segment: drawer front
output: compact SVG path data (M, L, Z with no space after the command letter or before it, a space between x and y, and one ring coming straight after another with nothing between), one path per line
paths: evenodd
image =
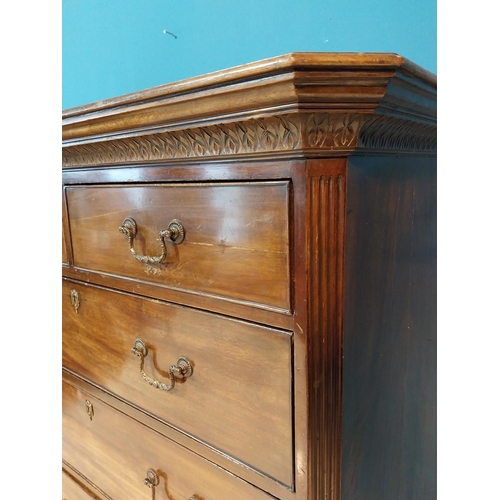
M158 433L117 411L106 404L63 381L63 459L110 497L117 500L129 499L140 500L151 500L153 492L144 483L151 468L157 476L158 484L154 489L156 500L182 499L225 500L231 499L246 500L269 500L273 498L166 438Z
M197 184L75 187L67 188L67 195L74 262L74 266L152 282L173 288L225 297L264 305L286 310L290 309L288 194L289 182L257 182L236 184ZM158 257L164 255L159 240L160 231L167 230L171 221L179 219L186 233L183 242L176 244L166 237L165 243L166 255L161 263L142 263L131 254L128 237L117 229L130 217L136 222L137 232L133 242L133 250L141 256Z
M293 473L291 357L291 336L286 332L162 302L63 280L63 365L191 435L288 486L292 484ZM147 347L143 369L145 376L171 386L169 371L183 356L191 363L193 371L189 378L174 378L174 387L168 391L149 385L140 373L141 358L131 352L137 338L143 339Z

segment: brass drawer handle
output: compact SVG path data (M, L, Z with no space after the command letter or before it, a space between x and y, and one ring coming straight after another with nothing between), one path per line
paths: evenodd
M154 470L150 468L147 471L147 476L143 481L145 485L152 489L152 500L155 500L155 487L159 485L160 480L158 475L155 470ZM188 500L196 500L195 496L191 496Z
M150 468L150 469L147 470L147 476L143 481L145 485L152 489L152 500L155 500L156 495L155 494L155 488L159 483L159 478L157 474L154 470Z
M148 353L148 349L144 340L139 338L134 341L134 346L130 351L141 358L140 367L140 372L144 380L154 387L162 390L169 391L175 387L175 379L182 379L189 378L193 372L193 368L189 359L183 356L179 357L176 365L170 366L169 371L170 385L163 383L148 376L144 371L144 360Z
M175 244L180 244L184 240L185 234L184 228L181 222L175 219L171 221L166 230L161 230L159 233L159 239L162 253L158 256L150 256L137 254L134 249L133 246L134 239L137 234L137 224L133 218L128 217L123 220L123 225L118 228L121 233L125 234L128 239L130 250L133 256L140 262L148 264L161 264L167 255L167 249L165 243L166 238L170 239Z

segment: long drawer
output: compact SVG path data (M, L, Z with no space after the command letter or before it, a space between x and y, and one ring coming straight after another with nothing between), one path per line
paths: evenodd
M206 294L286 310L290 310L289 213L289 183L284 181L271 182L141 185L88 186L66 187L66 193L74 263L76 267L117 275L194 293Z
M177 428L245 464L287 485L293 485L292 373L292 336L286 332L158 301L84 284L63 280L63 366L92 381ZM148 350L144 353L141 344Z
M118 500L132 499L141 500L201 499L206 500L272 500L270 496L168 439L91 396L63 381L63 459L73 467L91 483L103 491L107 498Z

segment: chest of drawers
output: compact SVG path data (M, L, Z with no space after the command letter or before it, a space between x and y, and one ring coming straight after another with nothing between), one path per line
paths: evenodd
M355 500L430 499L436 496L435 446L436 83L435 76L394 54L299 53L278 57L84 106L63 112L63 304L63 499L174 500Z

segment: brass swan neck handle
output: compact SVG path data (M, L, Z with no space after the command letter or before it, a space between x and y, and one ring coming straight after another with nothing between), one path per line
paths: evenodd
M125 235L128 239L130 251L137 261L147 264L159 264L163 262L167 254L165 239L170 239L175 244L180 244L184 240L185 234L184 227L181 222L176 219L172 220L166 229L159 232L159 240L161 248L161 255L157 256L151 256L138 254L134 249L134 239L137 234L137 223L131 216L124 219L122 226L118 228L121 233Z
M165 391L169 391L174 388L176 379L182 379L189 378L193 372L193 368L189 359L183 356L178 357L177 365L170 366L168 374L169 374L170 384L166 384L150 377L144 372L144 360L148 353L148 350L145 341L139 338L135 340L135 342L131 352L141 358L140 367L140 372L144 380L154 387Z

